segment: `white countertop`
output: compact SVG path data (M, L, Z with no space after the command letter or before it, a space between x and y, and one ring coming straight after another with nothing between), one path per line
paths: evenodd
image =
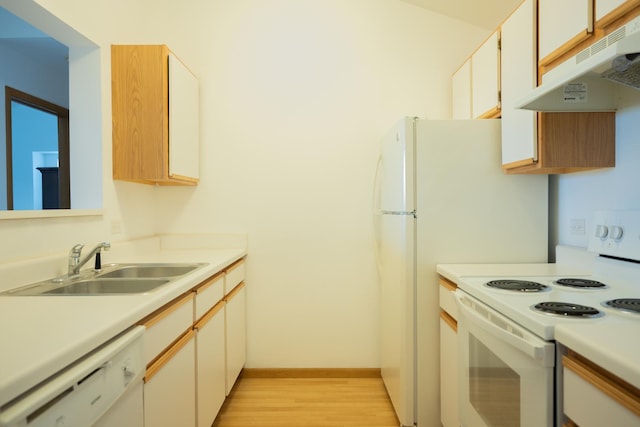
M636 387L640 389L640 364L639 360L640 350L640 323L636 321L632 322L619 322L620 318L601 324L595 325L573 324L560 325L556 327L555 332L556 340L605 369Z
M578 323L573 322L565 323L559 322L554 329L554 336L556 341L570 348L633 385L640 388L640 365L638 357L640 353L640 321L635 317L619 316L609 316L604 320L598 322ZM589 269L581 269L573 265L545 264L439 264L437 268L437 273L456 283L463 283L464 278L477 277L487 277L560 276L589 274Z
M122 256L105 254L102 262L202 262L208 265L170 284L147 294L136 294L111 296L0 296L0 342L2 346L0 353L0 407L27 390L128 328L147 315L246 254L245 249L227 249L173 250L161 249L156 252Z

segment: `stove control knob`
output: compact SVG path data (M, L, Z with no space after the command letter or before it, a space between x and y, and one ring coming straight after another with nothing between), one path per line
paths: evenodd
M607 237L609 231L607 226L605 225L597 225L595 231L595 237L603 239Z
M614 240L620 240L623 236L623 227L619 226L611 226L610 229L609 237Z

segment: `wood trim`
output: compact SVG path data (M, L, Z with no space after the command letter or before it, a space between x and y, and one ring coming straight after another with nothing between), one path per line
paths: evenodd
M189 291L181 296L169 302L138 322L139 325L143 325L148 328L152 327L152 326L168 316L184 304L185 304L193 300L195 296L193 292Z
M517 161L508 163L502 165L502 169L504 170L517 168L525 166L529 166L534 165L537 163L534 158L529 158Z
M170 347L155 360L147 369L143 379L144 383L148 383L178 352L188 344L188 343L195 335L195 330L190 329Z
M595 22L596 28L603 28L608 26L633 11L634 8L640 7L640 0L628 0L616 8L600 19ZM595 10L594 15L595 17Z
M640 416L640 389L635 387L627 382L580 355L572 351L567 355L563 356L562 361L564 367L570 370L611 398L638 416Z
M228 266L224 269L224 272L227 273L232 270L238 267L245 261L245 257L243 255L243 257L237 260Z
M563 44L555 50L543 58L538 61L538 65L542 70L546 72L545 67L557 60L558 58L563 57L564 54L593 36L593 31L589 32L586 29Z
M225 272L224 271L220 271L194 287L193 290L197 294L201 293L212 286L215 282L223 276L224 276Z
M457 284L450 280L440 275L439 280L439 284L445 288L449 291L455 292L458 287Z
M441 310L440 313L440 318L450 327L457 333L457 322L450 314L443 310Z
M225 296L223 300L226 302L228 302L232 299L239 293L241 289L245 287L245 285L244 281L242 282L241 282L236 286Z
M193 328L197 330L201 329L204 325L220 311L225 307L226 303L223 299L217 303L208 311L194 324Z
M580 427L577 424L570 419L567 419L566 422L563 423L563 427Z
M244 368L239 375L243 378L381 378L381 372L379 368Z
M194 178L181 175L177 174L170 174L169 177L172 183L175 181L179 181L183 184L185 185L196 186L199 182L199 178Z
M501 115L501 110L500 106L496 106L475 118L478 119L492 119L499 118Z

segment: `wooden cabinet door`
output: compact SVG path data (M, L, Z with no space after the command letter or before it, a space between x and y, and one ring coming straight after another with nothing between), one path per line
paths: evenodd
M537 159L537 126L536 113L532 111L517 109L516 105L518 101L536 87L537 76L536 49L536 4L534 0L526 0L503 24L501 30L502 59L501 64L502 92L502 162L504 167L513 167L521 165L534 163Z
M538 53L541 64L546 64L571 49L591 35L593 31L593 0L538 0Z
M226 345L226 395L229 394L246 361L246 318L245 285L242 283L237 286L225 297L226 305L225 309Z
M194 331L192 330L171 347L160 359L147 369L144 387L144 413L145 427L173 426L190 427L196 427L196 402L195 395L196 391L195 354L195 348Z
M471 102L471 59L469 59L452 75L452 119L472 119Z
M471 60L472 80L471 78L472 101L472 118L494 118L499 116L500 112L500 63L499 32L496 31L487 39L473 55Z

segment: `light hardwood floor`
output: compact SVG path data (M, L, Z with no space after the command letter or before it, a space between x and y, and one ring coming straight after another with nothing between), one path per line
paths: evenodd
M322 377L304 378L286 376L272 377L241 375L215 421L212 427L398 427L399 423L380 377L352 377L338 378L322 375Z

